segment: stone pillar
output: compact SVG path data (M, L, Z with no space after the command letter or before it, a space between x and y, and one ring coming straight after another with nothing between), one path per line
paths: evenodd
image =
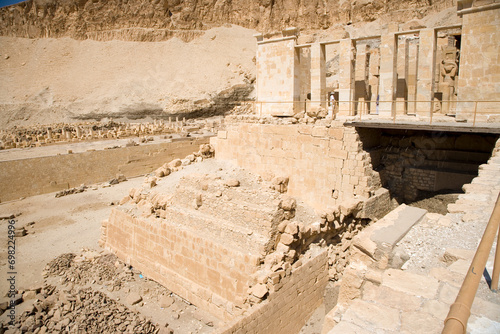
M500 93L499 77L500 51L500 9L492 4L491 1L480 1L476 0L473 4L475 11L467 11L467 8L460 8L459 15L462 14L462 34L460 60L460 73L457 85L458 100L457 107L457 119L472 121L476 107L475 103L463 102L461 101L498 101ZM476 121L480 122L489 121L498 121L500 117L498 115L499 103L478 102L477 107L478 113Z
M318 106L326 109L326 56L325 45L320 43L316 43L311 46L311 98L313 106Z
M408 88L407 95L408 101L407 110L407 114L415 114L416 106L416 92L417 86L418 64L418 54L419 48L418 44L416 40L412 40L409 45L409 59L407 73L407 84Z
M370 51L369 74L369 83L371 94L370 114L378 114L377 97L379 94L379 78L380 58L380 54L378 49L372 49Z
M419 101L416 105L416 114L429 115L432 106L433 92L433 88L435 48L436 39L434 29L424 29L420 31L419 37L418 65L417 88L417 92L416 99Z
M396 40L397 36L393 33L389 33L381 36L380 53L380 79L379 94L380 98L379 109L379 114L382 116L392 116L393 108L393 101L395 97L394 90L395 90L396 72L396 49L397 45Z
M408 113L407 112L408 89L409 79L408 77L409 73L409 45L410 40L406 37L400 42L398 38L398 49L397 54L398 58L397 74L396 78L397 82L396 91L396 113L399 115Z
M296 109L300 109L298 104L300 97L300 66L299 62L300 50L295 49L298 31L294 28L283 30L283 37L270 40L263 40L262 34L256 35L257 41L257 54L256 58L257 80L256 84L257 94L257 102L261 116L292 116Z
M340 41L339 48L340 49L339 53L340 57L339 62L339 110L338 114L346 116L353 114L352 102L353 100L353 82L355 59L355 42L350 39L344 39Z
M77 126L76 129L76 137L77 139L81 139L82 135L81 130L79 126Z
M369 69L368 65L369 55L368 57L369 49L369 45L356 45L357 50L356 55L354 74L354 83L355 81L354 90L354 114L367 114L367 106L366 102L368 93L368 76L367 74Z

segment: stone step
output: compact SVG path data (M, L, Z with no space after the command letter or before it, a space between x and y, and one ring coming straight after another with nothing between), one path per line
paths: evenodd
M479 170L482 171L500 171L500 164L494 163L490 163L486 164L483 164L479 166ZM490 162L494 162L492 161L490 160Z
M255 228L235 225L232 221L210 215L205 214L194 209L188 209L184 207L170 206L166 209L164 218L170 223L174 224L182 228L188 223L191 230L197 230L205 238L216 240L223 241L224 245L235 250L244 249L248 249L259 255L263 250L268 242L271 238Z
M257 206L251 203L228 197L223 198L215 196L211 194L184 189L185 191L177 193L173 203L176 207L184 207L187 209L195 209L208 215L214 215L229 220L233 220L235 225L250 225L254 222L259 222L269 227L272 219L277 213L278 206L273 207L265 206ZM198 195L201 200L197 208L196 199Z

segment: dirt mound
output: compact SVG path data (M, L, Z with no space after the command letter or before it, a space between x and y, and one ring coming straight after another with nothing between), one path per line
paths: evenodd
M449 193L447 194L438 194L433 196L429 196L425 198L422 198L410 204L412 206L424 209L431 213L437 213L445 216L448 212L447 208L448 204L455 203L459 197L459 193Z

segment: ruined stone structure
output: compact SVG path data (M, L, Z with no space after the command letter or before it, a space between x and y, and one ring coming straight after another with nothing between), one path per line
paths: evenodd
M498 129L486 129L494 135L464 135L458 127L439 137L443 128L419 128L415 125L397 124L400 128L364 129L358 124L345 122L364 114L393 118L397 114L408 116L433 116L436 96L440 95L439 110L446 114L456 110L456 118L471 120L466 110L460 109L462 76L473 64L465 62L468 39L454 36L457 30L469 31L471 22L465 19L461 26L422 28L402 31L392 24L383 35L341 39L311 44L297 44L298 29L286 29L280 38L266 39L264 34L257 34L257 99L253 115L226 116L226 128L210 139L210 149L203 147L185 159L166 164L140 189L132 189L103 225L102 245L175 292L228 322L222 333L297 333L322 298L322 291L329 279L338 280L342 277L356 236L371 220L383 217L391 210L391 197L414 201L420 192L457 188L471 180L479 165L486 161L498 138ZM470 2L471 10L460 9L462 15L498 15L498 5ZM191 163L213 148L216 160L203 161L207 167L201 175ZM398 263L389 253L382 253L380 268L397 267ZM379 257L378 249L367 250L357 243L357 255ZM424 210L407 209L403 205L399 211L413 212L415 224L425 215ZM346 282L340 295L349 300L350 289L360 289ZM338 54L338 73L327 78ZM484 90L499 86L497 79L493 85L486 81ZM494 120L494 116L483 112L481 120ZM485 57L496 60L497 54L484 53ZM474 77L474 83L481 87L481 78ZM476 100L483 100L479 94L470 97ZM392 221L387 219L384 226L392 226ZM457 64L458 45L461 59ZM385 247L383 240L377 246Z
M265 325L277 329L288 313L300 310L304 314L289 326L276 331L284 333L291 329L300 327L319 303L328 278L339 279L346 264L351 238L372 218L382 217L389 209L389 193L383 189L376 191L370 199L354 198L336 207L324 208L325 214L319 219L307 203L298 202L287 194L289 177L274 177L268 180L227 163L213 160L204 162L204 174L196 174L196 164L188 166L189 161L209 156L203 145L201 150L183 160L174 160L158 170L154 179L147 179L142 189L132 189L103 225L101 244L113 251L121 258L176 293L237 327L244 323L257 322L254 326L262 326L251 305L262 303L273 312L289 309ZM304 302L294 307L287 302L295 296ZM290 293L299 289L296 295ZM318 245L328 246L321 249Z
M256 119L239 117L233 121L227 118L228 127L226 131L220 131L217 138L212 138L211 142L217 152L217 159L230 160L261 175L272 175L289 177L288 192L291 196L299 196L310 205L318 210L331 206L340 204L342 200L357 196L365 198L370 198L381 185L377 174L373 171L368 154L364 151L359 136L354 128L345 128L341 122L336 122L320 125L291 124L287 125L269 124L255 124Z

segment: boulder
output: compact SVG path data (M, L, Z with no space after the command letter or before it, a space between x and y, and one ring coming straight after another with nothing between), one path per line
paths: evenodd
M171 161L168 165L168 167L178 167L182 165L182 160L180 159L175 159Z
M259 283L252 287L251 292L252 290L252 295L260 299L262 299L267 295L268 291L266 285Z
M280 204L280 206L283 210L288 211L290 211L295 210L296 206L296 200L293 198L286 196L288 197L283 198L283 199Z
M160 307L163 308L167 308L171 306L174 302L174 299L172 297L165 295L163 295L160 300Z
M293 243L294 239L293 235L287 233L283 233L280 238L280 242L287 246Z

